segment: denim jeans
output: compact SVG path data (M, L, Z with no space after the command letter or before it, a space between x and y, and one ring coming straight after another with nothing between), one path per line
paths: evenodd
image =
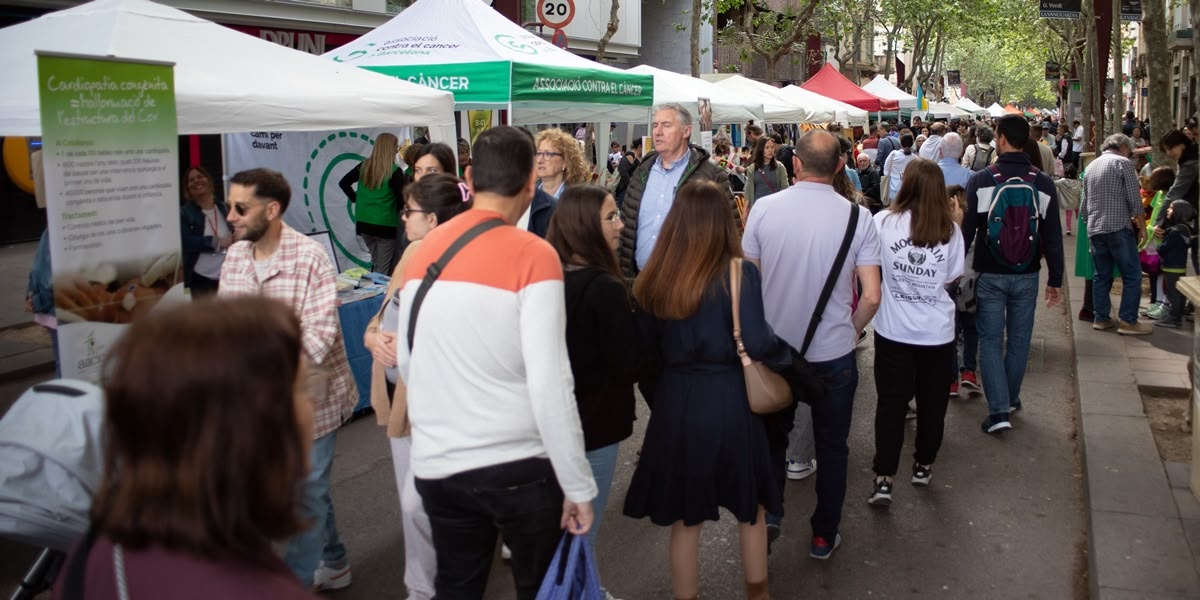
M1123 286L1118 316L1121 321L1135 323L1138 319L1138 309L1141 296L1141 279L1142 275L1137 246L1137 240L1132 230L1127 228L1119 231L1089 236L1090 250L1094 262L1093 295L1095 322L1102 322L1111 318L1111 292L1114 264L1121 274Z
M416 488L421 495L432 526L438 569L435 582L437 600L479 600L483 597L499 533L512 552L511 569L518 600L533 600L563 534L560 524L563 505L563 495L548 459L532 458L462 472L442 479L416 479Z
M984 273L979 276L976 289L977 305L976 323L979 340L981 375L990 415L1008 416L1011 406L1020 406L1020 392L1027 364L1039 289L1039 273L1005 274ZM1008 341L1004 347L1006 332Z
M850 431L854 398L859 376L856 356L853 351L832 361L810 363L812 367L826 385L826 396L811 407L816 457L819 467L816 476L817 505L810 521L814 536L820 536L832 541L838 532L846 493L848 461L848 436Z
M598 494L593 501L594 520L587 536L593 557L595 557L595 541L604 513L614 475L619 452L619 443L586 452L598 490Z
M294 536L288 541L283 560L307 588L312 588L313 574L321 560L336 567L346 562L346 549L337 531L330 494L332 465L336 436L336 430L314 441L311 453L312 468L302 485L301 514L311 525L307 530Z

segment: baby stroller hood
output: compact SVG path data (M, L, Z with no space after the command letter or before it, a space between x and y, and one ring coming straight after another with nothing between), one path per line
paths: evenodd
M23 394L0 421L0 535L20 542L66 551L87 531L90 506L103 474L103 454L101 435L104 412L102 392L97 386L80 381L57 379L34 386Z

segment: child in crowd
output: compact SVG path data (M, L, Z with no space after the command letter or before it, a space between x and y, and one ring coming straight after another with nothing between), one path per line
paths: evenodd
M1072 226L1079 208L1082 186L1082 182L1079 177L1078 168L1073 164L1065 164L1063 170L1063 177L1054 181L1060 205L1065 211L1065 217L1064 222L1066 235L1072 235Z
M1169 295L1164 292L1164 283L1159 276L1161 264L1158 248L1162 240L1157 238L1154 233L1155 223L1159 222L1161 213L1164 209L1165 193L1173 184L1175 177L1174 171L1168 167L1158 167L1152 171L1144 186L1144 191L1151 196L1147 206L1148 211L1147 230L1139 249L1143 265L1143 270L1150 274L1150 306L1142 311L1142 315L1149 319L1154 320L1162 318L1170 312ZM1149 260L1149 255L1155 255L1153 261ZM1157 264L1147 265L1148 262Z
M1169 207L1163 224L1164 232L1162 241L1158 249L1164 275L1166 292L1170 302L1169 312L1163 315L1154 325L1162 327L1177 328L1181 326L1185 302L1181 292L1176 289L1176 285L1182 276L1186 274L1188 251L1190 247L1192 231L1190 225L1195 215L1194 210L1187 200L1175 200Z
M960 340L962 346L961 355L956 344L954 366L959 376L950 385L949 396L978 393L980 388L976 372L977 362L978 338L975 320L975 286L976 274L972 268L973 247L965 256L964 271L962 277L948 287L956 305L955 320L956 340ZM954 222L961 226L966 205L966 196L964 188L959 185L951 185L946 187Z

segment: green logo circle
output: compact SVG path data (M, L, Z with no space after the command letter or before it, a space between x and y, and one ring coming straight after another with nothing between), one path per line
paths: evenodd
M497 34L494 38L498 43L508 48L521 53L534 55L538 54L537 48L529 44L523 43L513 36L506 34Z
M318 232L317 221L314 215L314 200L324 226L336 248L357 266L367 269L371 268L370 262L360 259L348 250L332 226L326 209L325 189L331 173L336 166L345 161L361 162L368 158L354 152L342 152L333 156L321 172L319 180L314 182L314 165L327 149L332 151L328 144L340 138L352 138L361 139L373 146L375 141L366 134L350 131L340 131L327 135L311 152L305 166L305 174L302 185L304 205L310 222L310 232ZM347 201L346 208L351 224L355 222L353 204ZM316 189L310 189L314 183Z

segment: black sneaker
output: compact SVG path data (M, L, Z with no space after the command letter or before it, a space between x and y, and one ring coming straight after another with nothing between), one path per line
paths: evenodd
M932 474L931 471L931 466L923 466L915 462L912 468L912 476L911 483L915 486L928 486L930 482Z
M768 546L768 554L771 554L773 544L781 535L781 528L780 524L774 523L767 523L766 526Z
M1010 404L1009 415L1012 416L1019 412L1023 409L1021 402L1011 402Z
M1011 430L1012 426L1009 420L1009 416L1004 414L993 414L983 421L981 425L982 431L987 434L995 434L1007 430Z
M892 494L893 482L881 477L877 477L874 484L873 492L869 498L868 503L873 506L888 507L892 502Z

